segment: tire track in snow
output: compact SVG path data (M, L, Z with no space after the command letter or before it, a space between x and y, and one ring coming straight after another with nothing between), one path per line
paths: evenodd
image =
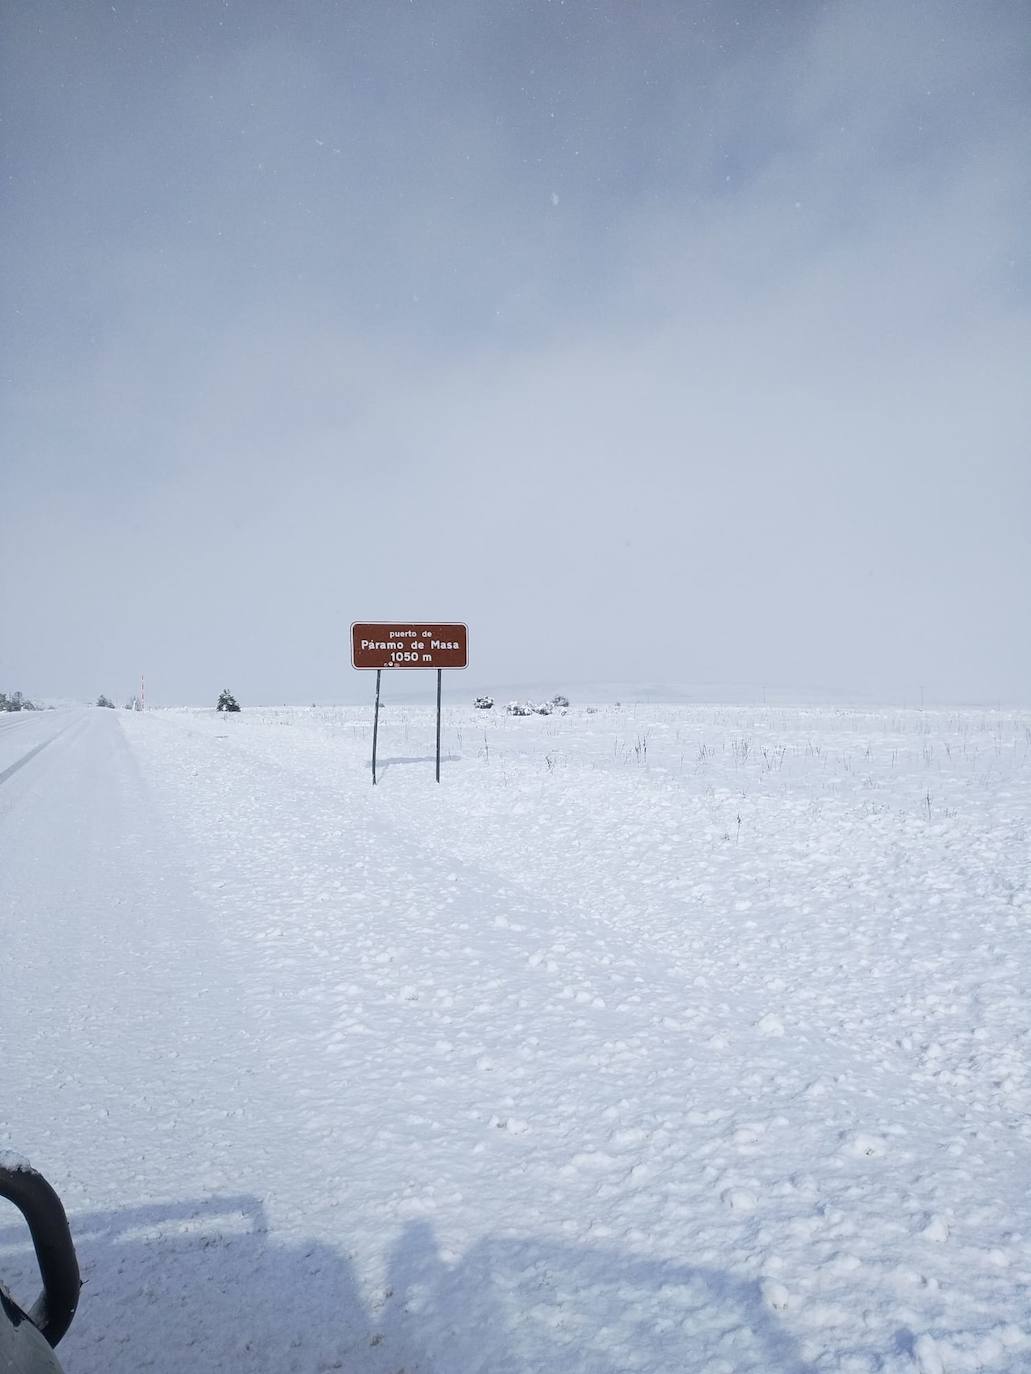
M59 730L53 735L36 745L12 764L0 771L0 786L27 765L51 744L61 738L74 727L78 725L80 734L87 722L84 720L73 720Z
M37 712L21 712L12 714L9 720L0 720L0 738L8 736L16 730L19 726L23 727L30 722L38 719Z

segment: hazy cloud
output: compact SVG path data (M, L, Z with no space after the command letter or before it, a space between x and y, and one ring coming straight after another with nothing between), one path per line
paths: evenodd
M327 700L365 691L347 666L350 619L439 614L471 623L475 681L590 678L834 685L894 695L1027 699L1031 499L1028 252L1031 146L1027 8L1020 4L874 4L548 3L195 3L8 7L2 73L8 204L0 228L4 322L0 686L61 695L126 694L146 667L155 700L206 700L227 681L243 700Z

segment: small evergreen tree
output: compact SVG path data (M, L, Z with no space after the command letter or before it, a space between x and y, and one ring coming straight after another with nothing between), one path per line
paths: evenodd
M241 708L233 695L225 688L218 699L217 711L221 712L239 712Z
M103 694L101 694L98 698L96 703L97 707L108 708L114 709L114 703Z

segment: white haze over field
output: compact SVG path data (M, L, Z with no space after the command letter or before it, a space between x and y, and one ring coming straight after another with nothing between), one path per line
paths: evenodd
M371 685L349 669L350 620L441 616L470 623L472 669L448 686L532 682L747 683L927 700L1028 700L1031 500L1028 225L1031 221L1031 16L1023 3L746 3L483 0L128 4L5 6L0 37L4 146L0 491L0 689L63 697L129 696L145 669L150 700L211 702L226 683L245 702L365 698Z

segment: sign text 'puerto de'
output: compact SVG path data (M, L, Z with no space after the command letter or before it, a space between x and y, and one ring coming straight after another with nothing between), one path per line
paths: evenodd
M375 786L381 675L383 670L406 669L433 669L437 670L436 757L436 781L440 780L441 693L443 669L464 669L468 662L468 629L465 623L409 621L405 622L354 622L351 627L353 668L360 670L375 670L377 675L372 748L372 781Z

